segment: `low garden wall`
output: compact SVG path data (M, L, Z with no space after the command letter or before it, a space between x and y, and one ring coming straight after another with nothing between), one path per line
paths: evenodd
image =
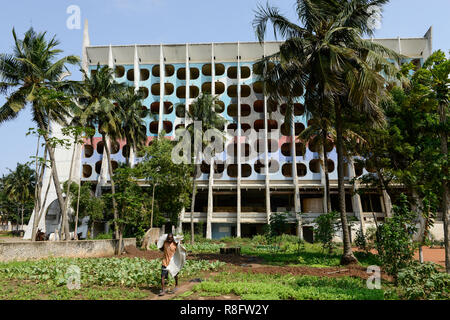
M53 257L75 257L79 258L92 257L98 257L110 255L114 255L118 240L81 240L77 241L55 241L33 242L16 242L0 243L0 262L25 260L46 258ZM136 246L136 238L127 238L123 240L123 247L130 245Z

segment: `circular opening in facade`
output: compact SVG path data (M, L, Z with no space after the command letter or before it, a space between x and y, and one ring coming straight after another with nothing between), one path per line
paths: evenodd
M128 158L130 155L130 146L127 144L123 146L122 151L122 155L124 158Z
M116 65L114 71L116 79L117 78L122 78L124 76L125 72L125 68L123 66L119 65Z
M173 65L167 64L169 65L165 65L165 77L170 77L174 75L175 69ZM152 70L152 75L155 77L160 77L160 65L158 64L159 65L155 65Z
M318 159L314 159L309 162L309 168L311 172L316 173L320 173L320 160Z
M259 119L254 122L254 130L259 132L260 130L264 130L265 126L264 121L264 119ZM268 125L268 132L278 129L278 125L277 121L272 119L268 119L267 121Z
M179 68L177 72L177 78L181 80L186 80L186 68ZM199 69L197 68L190 68L190 79L193 80L198 79L199 75Z
M225 105L224 102L219 100L219 101L216 102L215 107L215 112L218 113L223 113L225 109Z
M225 67L224 65L220 63L216 63L215 66L215 74L216 76L220 76L224 74L225 72ZM202 67L202 74L206 76L211 76L212 74L212 66L209 62L209 64L204 64Z
M84 145L84 157L87 158L91 157L93 154L94 150L92 145Z
M186 98L186 86L181 86L177 88L176 92L176 96L179 98ZM190 98L194 98L198 97L199 93L199 88L196 86L190 86L189 89L189 94Z
M82 170L83 174L83 178L89 178L92 174L92 169L91 165L85 164L83 164L83 168Z
M167 134L172 132L173 127L172 122L168 121L163 121L163 129L166 133Z
M227 109L227 114L231 117L237 117L238 115L238 105L236 104L230 104ZM251 109L249 105L247 104L241 104L241 117L245 117L250 115L251 111Z
M95 165L95 172L98 174L100 174L101 169L102 165L102 161L97 161Z
M300 116L304 114L305 110L305 108L303 104L299 103L294 103L293 107L294 115L296 116ZM286 115L287 105L288 104L282 104L280 107L280 112L282 115Z
M144 68L142 69L140 69L140 81L145 81L149 79L150 75L150 73L148 69Z
M127 80L130 81L134 81L134 69L129 69L127 72Z
M149 95L149 89L145 87L140 87L139 90L140 94L141 94L143 99L146 99Z
M176 108L176 116L180 118L184 118L185 116L185 105L183 104L179 104Z
M149 126L149 129L152 134L158 134L158 121L152 121Z
M120 144L116 141L112 141L110 145L111 145L111 154L115 154L119 152L120 148Z
M103 154L104 147L104 143L103 141L99 141L97 144L96 149L97 147L97 153L99 154Z

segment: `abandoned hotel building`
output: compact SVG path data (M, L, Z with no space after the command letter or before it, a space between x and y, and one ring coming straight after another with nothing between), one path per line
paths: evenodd
M292 135L296 136L308 126L309 118L303 104L300 89L294 108L294 121L292 127L284 124L286 106L270 102L263 93L263 86L258 77L258 70L253 66L258 60L279 50L280 42L255 42L94 46L90 44L87 22L84 31L82 64L86 72L96 69L98 64L107 65L115 70L115 79L140 89L146 95L142 105L151 113L145 119L149 144L164 129L168 138L175 139L175 130L187 124L186 109L202 92L211 93L219 98L221 107L218 111L227 120L226 129L242 128L242 132L234 131L239 137L227 140L224 151L215 158L214 172L210 176L210 166L205 163L200 164L197 178L198 191L195 204L194 222L202 224L206 238L219 238L227 236L250 236L261 232L272 212L303 212L302 224L299 228L294 213L291 220L293 234L301 232L306 240L312 240L312 220L324 211L324 189L325 179L320 163L321 155L316 145L308 144L304 149L299 141L292 142ZM355 194L349 180L371 170L360 167L349 158L345 166L346 196L346 207L348 215L371 225L374 219L383 220L386 211L382 193L374 190L363 195ZM107 169L101 164L106 160L100 135L97 130L92 145L90 140L83 146L77 147L78 160L73 169L73 175L82 180L108 185ZM432 48L431 28L422 38L372 39L402 54L415 64L421 64L431 54ZM331 203L333 209L338 207L337 180L337 157L334 146L331 141L327 148ZM72 151L58 149L56 155L59 160L58 167L61 182L67 180ZM130 150L125 141L111 143L113 167L124 161ZM57 206L55 191L50 189L49 198L53 197L46 217L39 225L49 233L56 215L51 205ZM181 213L182 227L188 227L190 220L190 208ZM226 158L241 153L233 163L226 163ZM136 157L131 157L132 163L140 160ZM251 129L258 134L248 136ZM59 132L55 123L54 132Z

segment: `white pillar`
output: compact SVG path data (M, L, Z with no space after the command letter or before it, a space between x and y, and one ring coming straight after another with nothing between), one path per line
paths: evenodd
M163 46L164 45L160 44L160 65L159 63L160 69L160 103L158 125L158 135L160 134L163 128L163 124L164 104L165 84L165 66L163 50Z
M268 144L268 114L267 101L267 97L265 93L265 82L264 84L264 113L264 145L265 151L264 155L265 159L265 197L266 213L267 223L271 222L270 221L271 212L270 189L269 165ZM264 74L266 73L267 65L265 65L263 70ZM265 58L265 42L263 46L264 53L263 54Z
M210 161L210 168L208 188L208 199L207 218L206 239L212 239L212 226L213 204L213 194L214 172L214 154ZM212 75L211 82L211 93L214 97L215 93L215 72L214 49L214 45L212 42L211 47L211 71Z
M240 45L238 41L237 48L237 74L238 82L237 86L238 102L238 112L237 137L238 141L237 148L237 155L238 153L237 162L238 173L237 180L237 223L236 236L241 238L241 174L242 176L241 167L241 140L240 142L241 134L241 81L240 58Z
M298 180L297 171L296 150L295 121L294 110L292 111L290 128L291 136L291 152L293 161L292 162L292 174L294 189L294 210L296 215L297 223L297 236L301 239L303 239L303 235L302 222L301 218L297 214L301 212L301 208L300 197Z
M323 149L324 148L320 148L319 153L320 161L322 165L320 169L321 175L321 182L323 189L323 212L326 213L328 212L327 196L326 179L325 171L324 169L327 164L325 164Z
M135 45L134 52L134 86L136 94L139 90L140 86L140 69L138 52L137 45ZM129 159L130 167L133 168L135 164L135 159L136 153L133 147L129 145L127 140L127 142L129 149Z
M353 210L356 216L360 221L360 225L361 229L365 235L365 225L364 216L361 203L360 195L356 192L358 189L359 185L358 181L355 181L355 185L354 183L353 188L352 202ZM349 162L348 166L349 170L349 179L351 180L355 178L356 177L354 165L354 161L352 157L349 157Z

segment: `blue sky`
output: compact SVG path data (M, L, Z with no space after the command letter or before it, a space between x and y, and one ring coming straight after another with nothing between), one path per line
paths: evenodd
M0 52L10 52L13 45L11 31L14 26L19 37L31 26L40 31L46 30L51 35L57 35L65 54L81 55L82 29L68 29L65 24L69 16L66 11L71 4L80 6L82 20L88 19L92 45L120 44L222 42L231 41L256 41L251 24L257 4L267 0L96 0L17 0L2 2L2 9L0 13ZM422 37L430 26L433 25L433 47L448 52L450 48L450 20L448 16L450 9L450 0L393 0L384 7L382 26L376 33L376 37ZM17 162L27 162L35 149L36 138L24 136L29 128L33 126L29 111L25 109L15 121L0 125L0 142L2 152L0 156L0 175L8 172L7 168L15 168ZM271 4L279 7L283 13L294 19L293 0L269 0ZM74 69L72 79L80 80L80 74ZM4 103L4 97L0 97L0 104Z

